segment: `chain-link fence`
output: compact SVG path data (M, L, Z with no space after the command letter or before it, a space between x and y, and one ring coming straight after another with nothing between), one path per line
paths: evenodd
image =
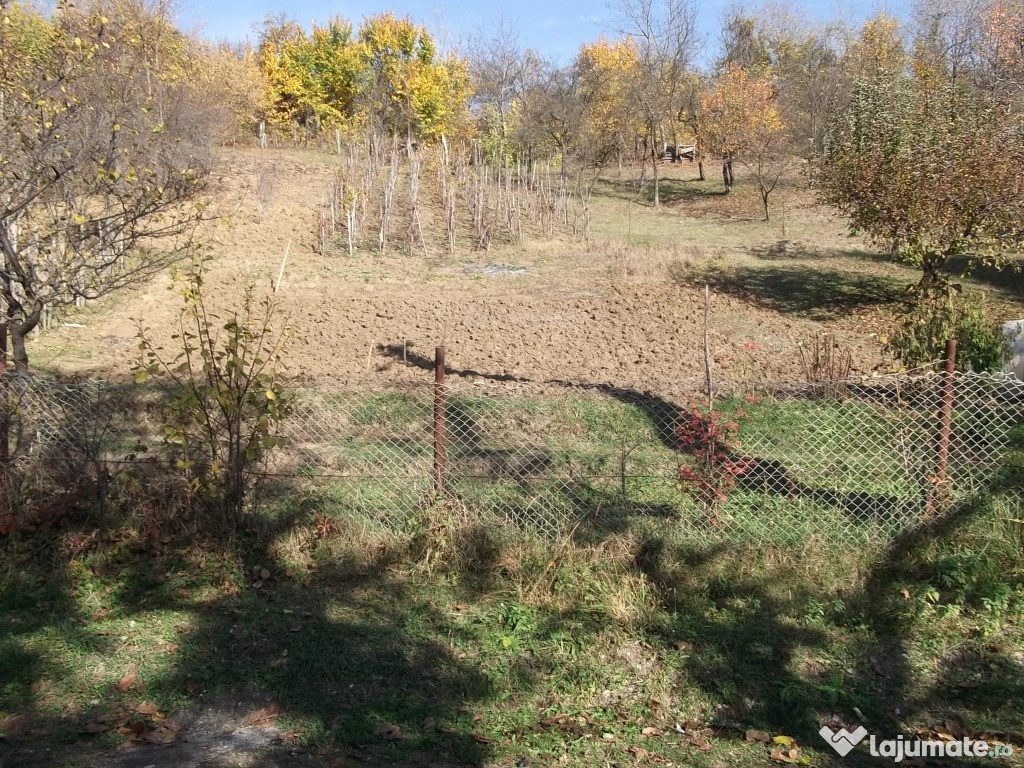
M669 522L694 535L787 544L822 538L831 541L890 540L953 501L988 492L1018 499L1024 452L1024 384L1006 375L960 373L878 377L808 385L717 386L715 417L724 426L721 434L705 429L709 422L698 382L643 392L599 386L544 386L451 378L444 386L372 392L327 387L294 391L294 409L281 428L287 444L267 462L261 485L261 503L271 510L303 505L334 517L347 516L390 531L408 530L424 511L442 506L463 515L530 529L545 536L602 534L649 518ZM149 389L92 382L70 384L34 379L9 381L27 459L116 461L160 454L160 398ZM721 494L711 501L692 480L681 480L681 468L712 469ZM695 422L709 439L702 455L682 436L693 434Z

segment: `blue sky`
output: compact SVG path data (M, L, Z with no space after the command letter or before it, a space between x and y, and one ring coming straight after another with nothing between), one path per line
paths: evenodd
M457 47L461 41L503 16L518 28L522 42L563 63L569 62L582 42L596 39L603 33L614 36L617 15L607 2L582 0L522 0L517 3L489 3L478 0L396 0L392 2L365 0L343 3L318 0L179 0L178 21L187 28L201 25L204 36L213 39L241 40L253 37L252 27L268 15L283 11L307 28L313 20L322 21L337 13L356 23L365 16L391 9L426 25L446 47ZM838 17L850 21L861 20L881 7L889 7L897 11L909 0L853 0L843 3L838 0L810 0L802 5L811 15L824 19ZM733 0L710 0L700 4L701 25L710 49L714 47L722 15ZM713 50L704 57L713 56Z

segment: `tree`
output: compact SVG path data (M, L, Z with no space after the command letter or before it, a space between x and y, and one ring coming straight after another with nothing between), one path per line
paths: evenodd
M1024 190L1020 182L1020 168L1024 167L1024 120L991 94L960 84L924 82L908 75L893 80L885 76L858 80L850 108L837 120L831 132L829 152L819 174L821 195L848 218L852 231L864 233L922 271L913 302L929 312L946 312L954 293L946 270L954 258L966 258L967 268L977 264L1004 265L1008 254L1024 244ZM933 360L945 339L932 336L920 348Z
M2 51L0 126L0 289L17 372L28 373L27 335L38 325L46 308L58 310L145 279L174 260L201 214L201 208L188 203L205 181L211 150L211 133L187 107L194 100L181 66L189 47L165 16L145 13L143 7L127 0L117 3L97 2L78 9L62 3L49 19L20 4L0 6L0 47Z
M638 74L633 83L631 98L644 122L652 164L655 208L660 205L658 161L665 144L665 123L670 122L673 128L683 110L686 92L684 84L687 72L701 44L697 26L697 10L692 0L621 0L619 8L623 23L622 32L632 40L637 50Z
M532 168L533 153L537 137L523 120L528 94L537 86L543 63L537 51L522 48L516 29L502 17L491 30L480 29L465 45L472 91L471 103L476 111L479 138L488 157L506 163L511 162L517 152L525 152L528 167Z
M580 128L593 148L602 147L604 153L622 154L631 138L644 130L644 123L637 119L630 97L633 85L640 74L638 51L630 39L612 42L603 39L581 47L575 63L583 111L583 122Z
M772 8L757 19L757 33L764 43L771 63L769 72L777 89L777 104L781 115L791 134L793 151L809 158L819 158L824 150L825 130L832 116L843 106L848 89L841 65L838 39L840 29L835 25L818 26L808 24L806 20L783 8Z
M368 83L361 95L372 129L394 134L413 135L432 140L453 131L465 120L469 93L469 80L465 62L453 55L443 59L438 58L434 41L425 28L414 24L408 17L399 19L389 12L366 19L359 29L359 38L364 65L368 73Z
M786 131L776 103L776 90L769 78L752 76L739 66L728 65L713 85L700 96L699 110L704 142L709 151L721 157L723 162L723 179L726 192L730 192L734 182L733 163L737 157L743 158L755 175L768 219L768 197L775 188L787 162L789 151Z
M980 14L981 33L979 74L981 86L1007 100L1018 111L1024 109L1024 0L991 0Z
M379 133L434 139L457 130L466 122L469 93L466 63L454 56L439 57L432 37L408 18L397 18L391 12L366 18L355 34L350 24L337 16L323 26L314 24L310 34L286 18L268 18L261 32L258 61L267 85L271 121L279 125L297 124L315 133L327 127L351 133L368 128Z
M749 72L766 70L772 66L772 57L766 41L758 28L758 20L739 7L734 7L728 11L721 33L721 45L723 54L717 65L718 70L724 70L731 66L741 68Z

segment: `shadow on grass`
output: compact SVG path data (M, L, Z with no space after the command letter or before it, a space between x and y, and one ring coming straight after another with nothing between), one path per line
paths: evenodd
M829 601L801 575L788 575L785 568L737 566L738 551L723 545L668 545L663 538L647 539L637 556L637 565L659 589L673 621L662 627L665 641L685 651L684 681L697 684L710 700L721 702L712 726L721 737L739 739L748 727L793 736L801 745L825 749L818 732L823 723L852 730L863 722L879 740L920 737L940 740L929 730L1024 746L1024 735L1008 728L1024 689L1024 669L1010 648L961 639L968 650L949 655L932 680L920 677L911 658L913 638L919 634L921 619L909 597L940 581L936 571L953 549L946 544L965 534L971 525L985 525L992 509L977 500L921 524L878 555L874 565L854 589ZM863 745L841 764L887 765L892 757L871 757ZM908 733L902 724L917 720L924 730ZM982 766L990 759L962 759L957 764ZM1006 581L1007 575L993 572L993 588Z
M860 309L893 305L901 301L905 295L906 285L894 279L843 271L798 266L775 265L771 266L737 266L726 268L711 267L698 270L673 268L672 276L678 283L688 285L708 285L715 291L783 313L819 321L825 321L848 316L850 312Z
M483 765L488 749L474 737L470 707L494 694L486 677L452 651L463 630L421 591L410 590L384 550L367 553L356 566L348 562L309 563L293 572L275 555L300 537L338 536L296 484L279 498L276 511L233 533L204 533L192 520L212 511L195 502L186 504L181 478L170 465L146 459L100 467L103 489L92 467L96 453L86 450L82 461L70 450L62 457L44 456L50 499L25 485L21 502L31 506L18 512L16 530L0 535L4 564L0 582L0 766L90 765L127 736L114 729L155 725L135 707L151 700L174 717L238 699L277 708L273 724L285 733L291 723L315 746L331 754L401 764ZM177 751L201 736L187 729L172 744L140 746L143 763L198 764L220 757L194 750L185 758ZM120 399L118 417L138 426L155 406L152 399ZM89 700L54 701L51 692L68 680L91 694ZM162 660L149 644L161 632L178 639ZM129 665L137 669L137 679L116 687ZM53 422L82 433L82 424L70 418ZM290 745L259 744L260 748L286 753ZM132 765L129 751L122 762L108 757L109 765ZM238 760L255 760L252 748ZM532 681L516 680L525 690Z
M260 709L275 708L268 724L287 734L290 723L326 759L335 756L400 765L482 766L487 749L473 737L472 707L493 695L489 682L475 666L453 655L462 630L422 593L393 573L385 554L357 569L330 562L306 578L288 573L267 556L266 547L293 532L304 515L282 517L266 539L237 538L231 543L181 541L181 551L155 541L137 548L108 574L118 586L106 601L111 615L149 623L152 611L188 616L178 630L174 664L156 669L146 666L146 649L138 649L138 684L121 693L114 687L124 668L111 669L100 694L77 715L75 703L64 717L43 716L34 710L34 700L48 681L84 672L54 667L40 646L28 651L19 638L41 633L57 646L74 643L78 652L106 655L124 646L96 629L97 617L82 616L69 598L91 582L51 575L48 589L65 595L61 602L28 607L9 594L3 594L2 670L4 681L0 708L23 719L24 727L0 741L0 761L6 753L10 765L75 764L73 751L61 750L60 743L100 739L88 752L125 738L88 735L89 724L119 705L131 714L139 702L152 701L187 725L177 740L166 746L145 744L119 758L104 758L111 765L170 763L191 764L217 759L213 744L223 744L224 731L247 727L246 717L261 722ZM190 567L188 552L212 551L240 566L233 585L212 598L201 598L203 576L183 580L182 571ZM248 708L211 725L214 735L201 733L197 723L229 701ZM280 756L264 763L271 766L297 744L261 741L258 746ZM228 757L252 761L252 749ZM516 684L527 690L533 681L519 679ZM190 702L184 712L173 710L184 702ZM130 714L133 723L147 718Z
M970 271L970 281L983 284L1003 294L1008 298L1019 300L1024 300L1024 257L1019 257L1005 267L979 266ZM951 260L945 270L953 277L958 277L969 269L968 258L960 257Z
M708 180L692 179L660 178L659 183L659 200L662 205L670 205L727 196L721 184ZM647 178L642 189L638 189L636 180L601 178L595 186L595 194L625 201L634 201L640 205L653 206L654 198L653 180Z

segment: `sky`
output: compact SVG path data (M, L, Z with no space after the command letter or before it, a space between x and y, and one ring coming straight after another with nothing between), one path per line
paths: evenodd
M344 3L328 0L178 0L178 21L186 29L198 28L203 36L212 40L255 41L253 25L258 24L269 14L284 13L308 28L313 21L324 21L337 13L357 25L363 17L390 10L427 26L444 49L458 48L469 36L478 36L502 17L517 29L522 43L563 64L571 61L582 42L595 40L603 34L616 38L617 13L609 3L602 0L521 0L517 3L489 3L484 0L355 0ZM909 0L848 0L807 0L798 4L819 19L839 18L856 23L884 7L897 14ZM734 0L698 0L701 27L708 44L701 61L713 61L721 19Z

